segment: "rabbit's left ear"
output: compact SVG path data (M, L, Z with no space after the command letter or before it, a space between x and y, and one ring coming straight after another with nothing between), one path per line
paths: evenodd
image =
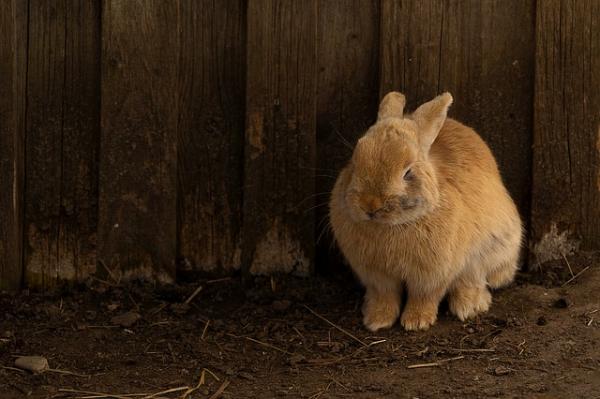
M399 118L403 118L403 112L405 104L405 96L398 92L390 92L383 98L380 104L378 114L378 120L391 117Z
M422 150L427 153L440 131L447 117L448 109L454 100L449 92L445 92L432 100L422 105L412 114L412 118L419 128L419 139Z

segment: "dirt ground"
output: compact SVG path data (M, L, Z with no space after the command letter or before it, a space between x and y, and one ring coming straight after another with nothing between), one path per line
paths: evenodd
M245 290L239 278L204 280L174 287L126 286L97 282L50 295L24 292L18 296L1 295L0 304L0 398L181 398L189 391L188 398L264 398L287 397L318 398L463 398L499 397L506 398L600 398L600 259L595 255L568 258L576 278L565 285L572 275L564 261L545 265L540 272L520 276L511 287L496 292L490 313L464 324L449 315L443 303L437 324L427 332L407 333L398 325L375 336L362 328L360 310L362 290L347 276L334 278L322 276L309 280L294 278L257 278ZM51 370L36 375L13 368L16 356L33 355L47 357ZM202 290L185 305L185 301L202 285Z

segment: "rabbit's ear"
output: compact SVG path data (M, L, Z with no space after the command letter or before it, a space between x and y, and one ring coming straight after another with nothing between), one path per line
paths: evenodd
M405 104L405 96L398 92L390 92L383 98L380 104L378 114L378 120L391 117L399 118L403 118L403 112Z
M445 92L432 100L422 105L412 114L412 118L419 128L419 138L422 150L427 153L433 142L434 142L446 119L448 109L454 100L449 92Z

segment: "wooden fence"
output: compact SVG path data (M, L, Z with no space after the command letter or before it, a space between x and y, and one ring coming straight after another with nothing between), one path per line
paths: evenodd
M551 258L554 250L600 249L600 0L103 0L0 0L0 287L46 287L110 272L113 278L145 278L169 282L178 271L199 270L225 274L241 267L253 273L291 272L306 274L316 267L328 267L330 238L316 240L325 224L326 202L335 176L350 154L349 147L374 120L378 98L392 88L407 93L409 109L447 89L455 96L451 115L478 129L498 158L504 179L529 226L530 246L540 257Z

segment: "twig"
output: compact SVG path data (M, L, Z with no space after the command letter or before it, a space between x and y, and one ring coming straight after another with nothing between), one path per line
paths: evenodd
M488 349L484 348L480 349L469 349L453 348L449 348L450 351L457 352L462 352L466 353L471 352L495 352L495 349Z
M124 396L116 396L112 395L108 394L110 395L95 395L79 396L75 398L80 399L93 399L114 398L118 398L129 399L142 396L146 394L128 394Z
M563 287L565 286L577 278L584 272L588 269L589 269L590 266L588 266L586 267L563 284L560 286Z
M206 368L203 368L203 371L205 371L209 373L213 378L215 378L216 381L220 381L220 378L210 370Z
M213 395L210 396L209 399L215 399L221 396L230 383L228 380L224 380L224 381L222 384Z
M142 399L150 399L155 398L161 395L176 392L187 390L191 387L188 386L184 386L182 387L172 388L143 397Z
M574 277L574 274L570 264L564 254L561 254L567 265L569 269L571 276Z
M345 390L349 392L351 390L337 380L331 375L330 374L329 378Z
M159 321L161 322L156 322L151 324L150 327L153 327L163 325L167 325L172 323L169 321Z
M293 355L294 354L287 351L270 344L263 342L260 341L250 337L244 337L248 340L251 341L278 351L285 354L289 355Z
M84 397L87 398L110 398L123 399L127 399L138 396L144 396L149 395L145 393L129 394L114 394L106 393L91 391L86 391L73 389L59 388L57 392L73 393L78 394L93 395Z
M136 310L139 311L140 309L139 305L137 303L133 298L130 292L128 290L127 294L130 300L133 304Z
M199 286L186 300L184 303L184 304L188 305L201 291L203 288L203 286Z
M105 329L120 328L120 326L114 325L89 325L84 327L87 329Z
M302 334L296 327L292 327L295 332L300 336L303 341L305 340L305 338Z
M168 348L174 363L177 363L177 361L176 357L174 353L170 342L168 342L167 345Z
M116 285L120 284L120 279L115 278L115 277L112 270L106 265L102 259L98 259L98 263L105 269L110 277L114 282Z
M149 313L152 315L153 315L158 313L164 309L164 308L168 306L168 304L167 303L163 303Z
M329 389L334 382L333 380L331 381L330 381L324 390L319 391L308 398L311 399L316 399L320 398L323 394L329 391Z
M445 363L450 361L459 360L464 358L464 356L459 356L451 358L442 360L430 363L428 363L416 364L407 366L408 369L422 368L431 367L436 367L440 366Z
M0 366L1 368L9 370L16 371L23 373L26 373L26 371L21 369L8 366Z
M113 283L107 281L96 277L94 276L90 276L91 278L92 279L103 284L107 285L111 287L117 287L117 285Z
M349 332L337 325L327 319L314 311L309 307L305 305L303 305L304 307L317 317L326 322L343 333L350 337L362 345L366 347L369 345L367 344Z
M47 369L43 371L46 372L51 372L68 375L71 375L84 378L89 378L92 376L88 375L80 374L73 372L65 370L55 369Z
M208 319L203 330L200 338L202 339L200 340L204 340L205 336L206 333L210 323L210 319L209 321Z
M226 277L222 278L211 280L206 281L205 284L211 284L220 282L227 281L231 280L231 277Z
M203 369L200 376L198 384L194 387L193 388L189 388L182 396L181 399L187 399L188 396L192 393L199 389L205 382L205 369Z

